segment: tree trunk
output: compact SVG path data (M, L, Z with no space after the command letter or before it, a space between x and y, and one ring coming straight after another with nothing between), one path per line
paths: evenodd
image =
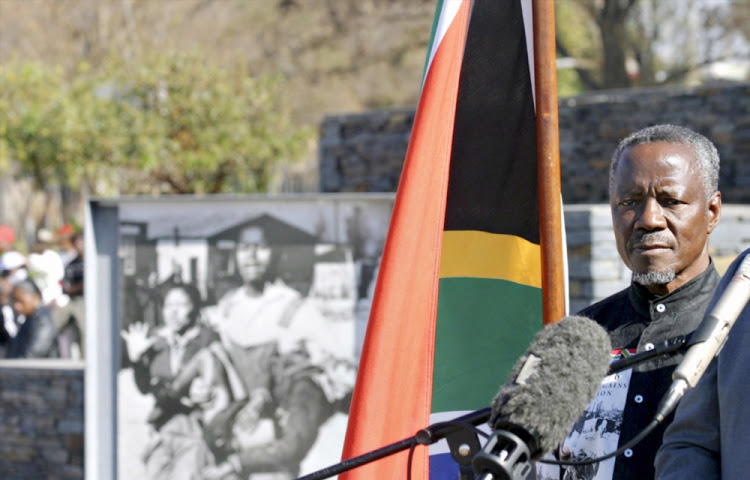
M603 76L603 88L626 88L632 86L633 82L629 76L626 67L626 47L628 43L625 21L631 8L635 5L635 0L622 1L618 0L610 0L605 3L597 19L602 38L603 54Z

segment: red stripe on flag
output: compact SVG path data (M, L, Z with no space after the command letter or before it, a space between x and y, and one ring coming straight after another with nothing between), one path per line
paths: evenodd
M457 92L471 2L464 1L440 44L425 79L396 198L383 254L353 397L343 454L344 459L355 457L411 436L428 424L430 413L440 257ZM409 452L401 452L343 474L339 478L348 480L367 479L405 478ZM418 480L428 478L427 448L418 446L414 456L412 478Z

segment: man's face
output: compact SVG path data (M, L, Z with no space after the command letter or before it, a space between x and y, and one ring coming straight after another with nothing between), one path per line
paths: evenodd
M674 290L704 271L709 266L708 237L719 221L722 197L716 192L707 200L706 192L700 180L696 163L691 148L686 145L660 142L636 145L623 152L615 174L610 200L615 234L618 251L625 264L633 271L634 280L647 286L653 293L664 294Z
M41 302L40 296L22 290L19 288L14 288L11 295L12 308L19 314L29 316L38 307Z
M245 283L260 279L266 272L270 264L272 251L270 247L266 244L263 230L257 227L252 227L243 231L240 237L236 252L237 263L240 275Z

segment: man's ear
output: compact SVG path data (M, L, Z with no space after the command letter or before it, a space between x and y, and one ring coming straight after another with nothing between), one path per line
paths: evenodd
M707 213L708 217L708 229L707 233L711 233L718 224L721 216L721 210L722 202L721 193L718 191L712 194L709 200L708 205Z

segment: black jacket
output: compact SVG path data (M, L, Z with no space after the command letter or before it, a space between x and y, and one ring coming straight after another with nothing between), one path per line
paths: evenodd
M58 332L53 321L51 313L48 307L42 305L28 316L16 335L11 341L7 355L8 358L54 358L59 357L59 353L57 341L57 336Z
M651 349L660 342L692 333L701 321L720 279L712 263L707 270L670 294L658 297L651 294L642 286L635 284L581 311L581 315L594 319L608 331L612 344L613 356L618 349L640 352ZM672 382L671 374L682 358L682 353L672 356L656 358L634 367L627 387L627 396L619 426L619 447L636 436L651 420L661 399ZM615 459L613 480L654 478L654 460L665 429L674 416L670 415L652 432L631 449Z

